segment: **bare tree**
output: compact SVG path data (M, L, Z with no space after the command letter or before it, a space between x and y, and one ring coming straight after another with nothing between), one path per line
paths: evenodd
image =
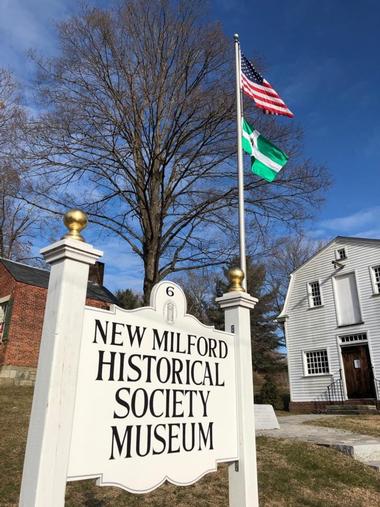
M17 86L12 75L7 71L0 68L0 256L20 260L26 259L30 253L32 230L35 225L35 212L30 205L19 199L19 192L22 176L26 170L22 160L22 147L26 121L26 115L19 103Z
M215 297L215 287L218 280L217 275L214 271L206 268L195 271L186 271L177 281L179 282L185 293L187 301L187 312L197 317L202 322L206 324L214 324L210 317L210 308Z
M278 313L280 312L284 303L291 273L298 268L324 246L326 242L312 240L306 236L302 231L296 234L278 239L272 248L271 255L267 257L267 263L268 282L276 294L277 306Z
M54 213L61 213L68 206L79 206L88 212L92 221L123 238L144 263L144 293L146 302L153 284L172 272L220 264L236 247L231 233L227 241L225 232L234 230L237 200L235 167L234 84L232 48L218 24L205 21L200 1L186 2L125 0L117 10L86 9L81 15L61 24L59 29L60 57L39 62L39 90L46 111L31 133L30 157L34 165L32 183L35 194L26 196L27 200ZM270 185L252 176L247 180L247 210L250 214L253 232L273 219L296 222L304 218L318 202L327 183L323 169L295 159L275 183ZM298 136L292 137L291 130L269 120L257 119L266 134L296 155L299 149Z

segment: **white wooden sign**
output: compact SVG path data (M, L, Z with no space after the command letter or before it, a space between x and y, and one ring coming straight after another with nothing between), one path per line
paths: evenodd
M186 314L186 298L181 288L173 282L163 281L153 288L150 307L127 311L117 307L110 311L86 307L82 337L77 389L68 473L68 480L98 478L98 484L118 486L134 493L146 493L156 488L166 480L178 485L187 485L195 482L205 474L215 470L218 462L238 460L234 335L201 324L195 317Z

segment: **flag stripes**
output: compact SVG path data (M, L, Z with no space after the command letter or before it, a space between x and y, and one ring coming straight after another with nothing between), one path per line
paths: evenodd
M243 150L251 156L251 166L252 172L270 182L276 178L278 173L288 161L288 156L281 150L274 145L257 131L254 127L250 125L242 118L242 144Z
M262 77L245 56L241 53L241 88L244 93L255 101L256 106L268 114L282 115L290 117L294 116L285 103L278 94L272 87L269 82Z

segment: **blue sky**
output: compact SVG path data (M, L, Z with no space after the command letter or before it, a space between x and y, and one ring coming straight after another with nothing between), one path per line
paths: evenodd
M312 236L323 238L338 234L380 237L380 210L377 186L380 182L380 168L377 160L380 143L380 67L378 63L378 53L380 17L380 3L376 0L287 0L245 1L217 0L213 3L219 6L218 14L227 33L239 32L243 50L251 56L258 55L263 56L267 69L266 77L279 92L296 115L294 120L302 126L305 136L305 155L329 168L333 179L333 185L327 196L326 202L313 226Z
M326 204L318 215L317 224L313 226L313 236L323 238L337 234L380 237L380 211L377 186L380 182L380 169L377 157L380 141L380 102L379 98L380 82L380 68L377 62L380 19L380 2L373 0L364 0L360 2L353 0L265 0L265 8L259 9L260 2L237 1L220 2L223 6L219 13L227 33L239 31L242 46L247 54L263 56L268 69L267 79L279 90L296 115L295 120L303 127L305 135L305 155L316 162L328 166L333 180L333 185L327 196Z
M263 2L256 0L211 0L211 17L220 20L227 34L239 33L242 47L247 56L259 55L264 61L267 70L265 76L280 93L295 114L295 121L303 128L305 136L305 156L329 168L333 181L333 186L326 196L326 202L309 229L309 234L316 239L326 239L336 235L354 235L380 238L380 203L378 198L380 175L377 153L380 142L380 67L378 63L378 32L380 24L380 2L376 0L269 0ZM78 10L78 2L71 0L0 0L0 66L9 68L24 85L29 86L33 69L25 53L32 48L44 54L53 54L56 49L53 21L62 19ZM107 281L110 287L127 286L140 289L141 264L127 253L120 257L120 246L117 241L104 240L104 244L95 244L107 252L105 259L108 265ZM90 4L111 2L89 0ZM124 266L122 273L116 271L120 265ZM34 107L29 97L29 107Z

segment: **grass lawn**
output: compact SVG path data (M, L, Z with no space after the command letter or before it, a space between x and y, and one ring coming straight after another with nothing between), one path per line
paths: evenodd
M278 507L298 506L323 507L359 506L366 507L380 505L380 474L344 455L331 450L297 442L259 437L258 445L260 505ZM194 485L187 487L177 487L167 483L148 495L131 495L120 489L107 487L95 487L95 481L84 481L67 484L66 507L122 507L228 507L228 491L227 466L220 466L218 472L210 474ZM22 465L31 400L32 390L24 387L8 387L0 386L0 420L2 431L0 442L0 507L9 507L17 505L20 484Z
M364 415L360 415L342 416L324 419L312 420L305 422L304 424L316 425L331 428L336 428L373 436L380 438L380 415Z

